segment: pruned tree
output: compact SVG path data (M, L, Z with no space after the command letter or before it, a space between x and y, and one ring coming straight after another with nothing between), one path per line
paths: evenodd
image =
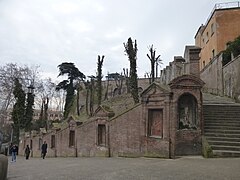
M110 79L109 76L109 72L108 75L106 77L107 82L106 89L105 93L104 100L107 100L108 99L108 95L109 83Z
M128 68L123 68L124 78L125 76L125 82L127 89L127 93L130 93L129 80L129 73Z
M131 38L129 38L127 43L125 44L124 42L125 51L127 55L130 62L130 77L129 79L130 91L134 100L135 104L138 103L139 103L138 86L137 75L137 67L136 63L137 59L137 44L136 39L134 43L133 42Z
M123 78L122 73L120 74L116 73L116 76L114 76L115 84L117 88L118 92L118 95L121 95L122 93L122 87L124 76Z
M74 96L76 87L74 83L74 81L79 81L79 80L83 81L85 79L85 75L81 72L79 71L77 67L75 67L74 63L71 63L65 62L59 65L58 66L59 70L59 74L58 77L60 76L67 75L69 79L61 81L56 87L56 90L64 89L66 92L66 97L64 111L64 118L67 118L68 116L73 103Z
M80 102L79 104L80 100L80 92L82 89L82 85L81 87L80 83L78 83L77 88L77 115L80 116Z
M149 59L151 63L151 82L152 84L155 80L155 66L156 68L156 76L157 78L157 73L158 69L157 68L159 63L161 63L160 55L159 54L156 58L156 51L153 47L153 46L152 44L149 48L150 56L148 53L147 56Z
M89 86L91 86L89 81L88 80L85 82L84 83L86 91L86 104L85 102L86 111L87 115L90 115L89 110L89 95L90 89L91 87Z
M97 70L97 89L98 105L102 104L101 103L102 97L102 68L103 64L104 56L100 57L100 55L98 55Z
M94 101L95 87L95 81L96 77L94 76L89 76L90 80L89 89L89 115L92 116L93 116L94 111L93 107L94 109Z

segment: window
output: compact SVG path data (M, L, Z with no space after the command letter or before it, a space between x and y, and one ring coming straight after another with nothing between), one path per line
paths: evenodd
M203 61L203 67L205 67L205 61Z
M208 43L209 39L209 33L207 31L206 36L206 43Z
M106 128L105 124L99 124L98 127L98 145L102 146L106 146Z
M214 33L215 31L215 27L214 24L211 24L211 37Z
M148 136L153 136L162 137L163 135L163 110L161 109L149 109L148 112Z
M75 146L75 131L74 130L70 130L69 137L69 146L71 147Z
M213 49L212 52L212 56L214 59L215 55L215 49Z
M51 138L51 148L55 148L55 135L52 135Z

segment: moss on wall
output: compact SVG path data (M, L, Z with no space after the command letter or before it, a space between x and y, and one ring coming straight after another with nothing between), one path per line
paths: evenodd
M203 155L205 158L209 158L213 157L213 153L212 149L209 144L206 138L206 137L203 136L202 139L202 151Z

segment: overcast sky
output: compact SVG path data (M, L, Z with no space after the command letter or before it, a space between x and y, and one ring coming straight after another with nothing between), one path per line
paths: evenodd
M157 54L161 54L161 58L163 62L162 68L172 61L174 56L183 55L185 45L190 45L194 44L194 37L200 25L205 23L215 3L229 2L225 0L113 0L0 0L0 64L13 63L32 65L40 65L43 77L49 77L56 78L58 74L58 70L57 66L63 62L72 62L86 75L95 75L96 69L97 55L105 55L103 70L104 75L115 72L121 72L123 68L129 68L129 62L127 57L124 52L124 48L123 44L130 37L137 40L138 50L137 70L140 77L143 77L145 72L150 72L150 63L147 58L148 48L152 43L156 49Z

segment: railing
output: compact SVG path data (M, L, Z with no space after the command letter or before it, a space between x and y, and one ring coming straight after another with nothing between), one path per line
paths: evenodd
M215 10L221 9L225 9L236 8L240 7L240 1L236 1L234 2L220 3L215 4L215 5L208 18L206 22L206 26L207 25L213 14Z

